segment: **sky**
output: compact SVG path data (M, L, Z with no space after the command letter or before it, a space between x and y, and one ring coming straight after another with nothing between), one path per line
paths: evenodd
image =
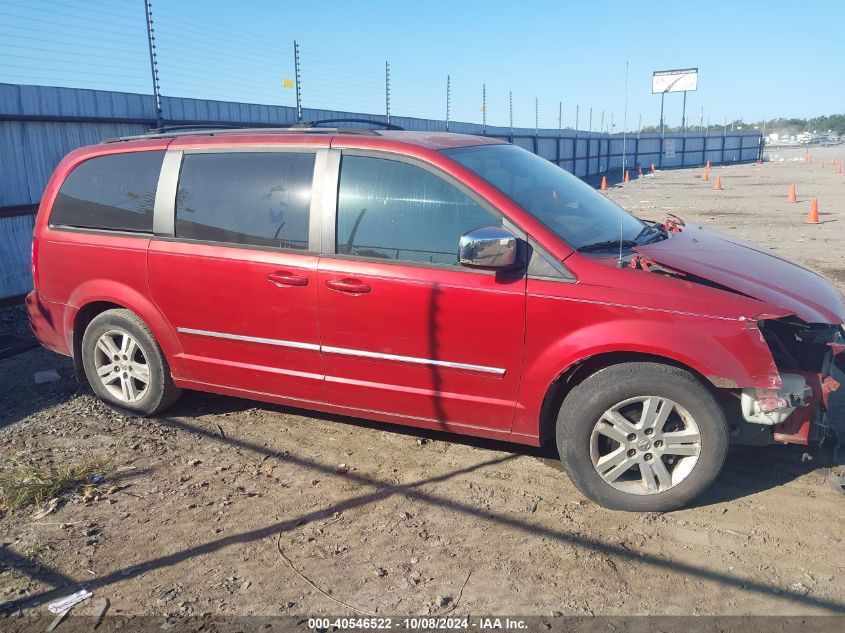
M513 95L514 125L533 128L537 106L540 127L557 128L562 108L562 127L574 127L579 108L578 129L587 129L592 107L592 129L609 128L632 130L659 122L660 96L651 94L652 71L698 67L698 91L687 93L687 124L744 120L814 116L845 112L845 50L842 46L845 2L726 1L576 2L440 0L412 1L152 0L161 91L167 95L286 105L295 104L295 89L285 88L285 79L294 80L294 39L300 44L302 106L383 114L385 110L385 61L390 63L392 115L445 118L447 74L451 79L451 120L482 122L482 86L486 84L488 125L509 125L509 90ZM0 81L149 93L151 85L143 0L0 0ZM681 124L683 94L668 94L665 101L666 125Z

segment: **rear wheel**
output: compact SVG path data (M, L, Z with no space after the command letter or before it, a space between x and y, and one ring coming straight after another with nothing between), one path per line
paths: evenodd
M727 453L728 436L724 413L713 395L689 372L673 366L646 362L619 364L600 370L575 387L564 400L557 420L557 443L562 461L573 482L587 496L607 508L630 511L668 511L689 503L711 484L721 470Z
M101 313L90 322L84 334L81 349L83 366L90 385L97 396L109 405L137 415L153 415L172 405L182 393L173 383L166 359L152 334L144 322L130 310L116 309Z

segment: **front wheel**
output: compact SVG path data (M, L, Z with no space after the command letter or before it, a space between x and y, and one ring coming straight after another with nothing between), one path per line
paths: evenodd
M723 467L728 447L728 431L723 410L715 398L693 374L677 367L647 361L614 365L598 371L576 386L565 398L558 416L556 434L558 449L564 466L576 487L589 498L610 509L629 511L669 511L688 504L713 482Z

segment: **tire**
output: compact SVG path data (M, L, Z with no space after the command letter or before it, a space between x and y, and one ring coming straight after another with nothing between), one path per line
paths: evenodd
M573 483L585 496L609 509L627 511L670 511L689 504L713 482L723 468L728 448L728 429L723 410L712 393L691 373L680 368L653 362L634 362L615 365L599 370L574 387L561 404L556 427L556 440L562 463Z
M83 367L90 386L96 395L108 405L125 413L141 416L155 415L175 403L181 395L181 390L174 385L168 363L157 342L147 326L136 314L126 309L112 309L97 315L88 325L83 336L81 350Z

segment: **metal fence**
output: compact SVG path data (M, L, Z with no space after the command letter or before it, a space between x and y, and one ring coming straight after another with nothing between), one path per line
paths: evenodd
M50 175L63 156L75 148L99 142L105 138L143 133L154 125L155 104L151 95L56 87L0 84L0 299L25 293L31 288L30 247L35 211ZM549 160L580 177L587 178L623 168L631 168L655 166L669 168L700 165L709 160L714 164L753 161L760 158L761 138L759 131L726 132L719 134L699 132L655 134L606 134L568 129L515 128L450 121L448 127L451 132L489 136L509 141ZM220 123L254 125L285 125L297 121L296 108L288 107L170 97L162 97L162 109L166 124L199 124ZM390 122L411 131L446 131L446 120L392 116ZM302 114L305 120L314 120L350 117L385 122L386 116L305 108Z

